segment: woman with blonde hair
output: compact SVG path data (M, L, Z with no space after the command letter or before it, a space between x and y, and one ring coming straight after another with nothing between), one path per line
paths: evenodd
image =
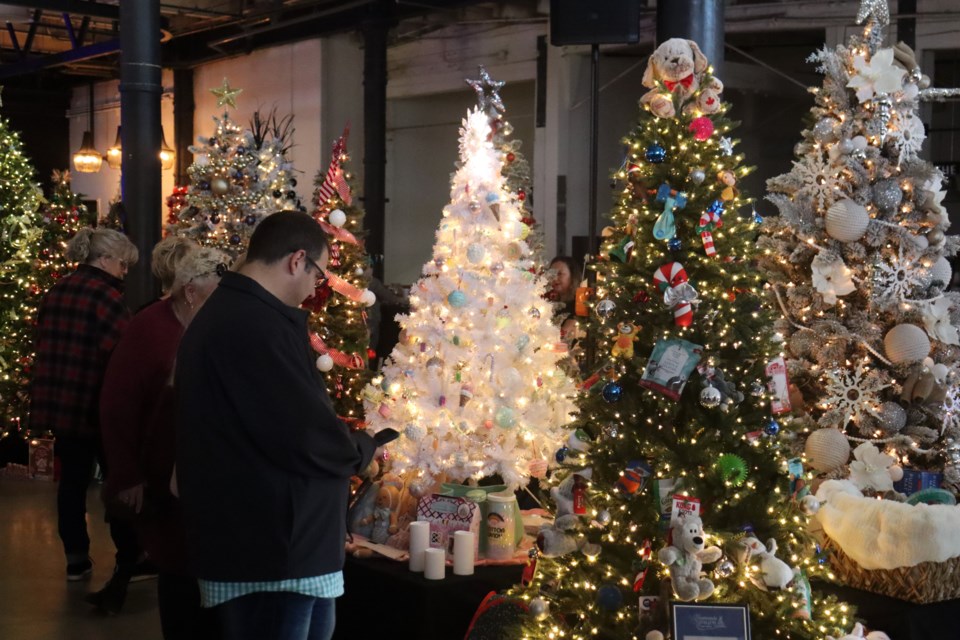
M121 511L133 518L141 543L158 569L158 599L163 637L169 639L209 638L213 618L201 611L198 584L187 572L179 505L169 489L176 449L172 377L177 350L185 328L218 284L227 267L228 255L214 249L194 246L177 263L169 297L146 307L134 317L109 361L101 394L101 422L104 448L110 470L104 491L104 498L109 508ZM123 603L127 582L118 580L103 597L100 606L106 610Z
M129 321L129 314L123 299L123 278L138 256L137 248L126 236L112 229L87 227L77 232L67 245L66 257L80 264L74 272L61 278L45 295L39 306L35 338L35 359L30 388L31 404L30 427L35 432L52 431L56 437L56 455L60 458L61 472L57 498L59 534L63 543L67 561L67 581L87 579L92 573L92 562L89 557L90 542L86 525L86 495L93 473L94 462L100 455L99 402L100 388L108 359ZM117 547L117 563L135 563L139 552L132 530L120 523L111 523L111 535Z
M162 298L169 296L174 283L177 264L192 250L198 247L197 243L190 239L174 235L170 235L158 242L153 249L151 255L151 273L161 282L161 294Z

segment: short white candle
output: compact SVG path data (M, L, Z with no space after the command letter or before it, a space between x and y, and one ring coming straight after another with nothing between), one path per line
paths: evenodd
M425 563L424 578L431 580L442 580L445 576L445 549L430 548L425 551Z
M409 529L409 570L416 572L423 572L425 562L424 553L429 546L429 522L420 521L410 522Z
M457 575L472 575L474 571L475 547L475 534L471 531L455 531L454 536L453 573Z

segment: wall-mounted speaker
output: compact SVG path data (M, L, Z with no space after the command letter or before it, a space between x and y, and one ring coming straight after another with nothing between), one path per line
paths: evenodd
M619 44L640 42L640 0L550 0L550 42L555 46L585 44Z

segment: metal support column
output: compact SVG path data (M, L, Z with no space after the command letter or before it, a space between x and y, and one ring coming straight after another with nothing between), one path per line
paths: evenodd
M194 159L188 148L193 144L194 132L194 118L195 104L193 87L194 69L176 69L174 73L174 147L176 154L175 185L180 186L186 185L189 181L187 170Z
M696 42L713 67L715 75L722 79L722 70L724 58L724 0L670 0L657 2L657 42L661 43L666 40L675 37L689 39Z
M149 258L153 247L160 237L162 215L161 208L160 128L161 68L160 59L160 0L139 0L120 4L121 80L121 125L123 133L121 194L128 221L128 231L140 254L140 260L127 277L127 299L130 306L135 309L157 296L159 289L150 271Z
M375 6L371 16L363 25L364 49L363 103L364 107L364 196L365 222L368 233L366 240L367 251L373 262L373 275L382 280L384 276L385 222L386 131L387 38L389 26L388 8L381 4Z

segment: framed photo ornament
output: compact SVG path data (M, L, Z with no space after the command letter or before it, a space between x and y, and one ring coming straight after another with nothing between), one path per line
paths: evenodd
M749 608L747 604L700 604L672 601L670 605L671 609L671 628L673 640L751 640Z

